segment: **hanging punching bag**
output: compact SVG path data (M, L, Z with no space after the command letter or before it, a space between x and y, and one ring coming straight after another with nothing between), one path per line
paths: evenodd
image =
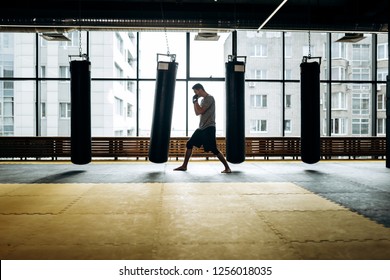
M90 61L86 60L75 60L70 62L71 84L71 161L75 164L88 164L91 160L91 104L90 81L91 77L90 72Z
M306 163L311 164L318 162L320 159L320 64L317 62L309 62L305 61L300 64L301 70L301 160Z
M226 74L226 160L232 163L242 163L245 159L245 62L233 60L234 61L228 61L225 66Z
M156 163L165 163L168 159L172 116L173 110L175 86L178 63L173 61L169 62L158 62L157 69L157 77L155 90L155 94L153 115L149 149L149 161Z

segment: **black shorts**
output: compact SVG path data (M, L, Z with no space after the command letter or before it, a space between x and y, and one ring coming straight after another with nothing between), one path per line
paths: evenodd
M211 126L204 129L203 130L199 129L196 130L188 141L186 145L188 149L192 149L194 145L195 146L199 148L203 145L204 151L207 152L211 151L214 155L220 154L216 144L216 130L215 126Z

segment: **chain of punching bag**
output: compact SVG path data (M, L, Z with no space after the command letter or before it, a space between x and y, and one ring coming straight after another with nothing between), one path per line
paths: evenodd
M168 57L170 55L169 46L168 37L165 23L165 19L164 15L163 6L162 2L160 3L162 18L162 20L164 24L164 29L166 44L167 49L167 53Z

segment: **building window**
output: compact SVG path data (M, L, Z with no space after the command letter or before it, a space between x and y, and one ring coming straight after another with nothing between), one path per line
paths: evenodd
M13 97L4 97L2 102L0 102L0 135L10 135L10 136L14 134L14 101Z
M378 118L377 123L377 134L380 135L385 135L386 133L386 119L382 118Z
M116 32L116 47L118 51L122 54L124 54L124 49L123 40L118 32L117 34Z
M291 120L285 120L284 123L284 131L287 133L291 133L292 129Z
M3 83L3 87L4 93L3 91L3 96L8 97L13 97L14 89L14 82L12 81L4 81Z
M380 60L388 59L388 43L383 43L385 44L378 44L377 51L377 59Z
M128 32L127 34L131 42L134 44L136 40L136 36L135 36L134 32Z
M60 103L60 118L63 119L67 119L71 117L71 103Z
M352 97L352 114L361 115L368 115L369 113L369 94L367 93L354 93Z
M254 78L257 79L267 79L267 70L265 69L257 69L255 70L254 71Z
M135 65L136 60L133 56L130 51L127 51L127 58L128 64L132 67L136 66Z
M345 43L334 42L333 44L332 42L332 55L333 59L346 59L346 47Z
M287 80L291 80L292 78L292 70L290 69L286 69L285 72L285 79Z
M352 71L352 79L355 80L369 80L370 78L370 69L368 68L353 68Z
M127 84L127 90L131 92L135 92L135 83L132 81L128 81Z
M332 67L332 80L336 80L334 81L341 80L345 80L346 76L346 69L342 67Z
M291 102L292 104L291 99L291 94L286 94L285 97L285 107L287 108L291 108Z
M135 133L133 132L135 132L134 129L128 129L127 132L127 136L134 136Z
M268 55L268 49L266 44L255 44L254 47L254 56L259 57L267 57Z
M65 34L70 40L71 41L61 41L59 45L62 47L79 47L80 43L80 31L75 31L73 32L72 32Z
M123 100L116 97L115 98L115 114L122 116L123 116Z
M13 117L14 115L14 98L12 97L4 97L3 102L3 116L6 117Z
M331 134L334 135L344 135L348 132L347 131L346 127L347 119L343 118L333 118L331 122Z
M132 118L133 116L133 105L128 103L127 106L127 117Z
M123 70L116 62L115 64L115 77L117 78L121 78L122 80L123 76ZM123 81L121 80L118 82L123 85Z
M267 106L267 95L255 94L257 95L250 95L250 106L253 108L266 108Z
M115 137L119 137L123 136L123 130L115 130L114 133Z
M267 120L250 120L250 132L252 133L267 132Z
M369 133L369 119L352 119L352 134L355 135L368 135Z
M115 69L116 77L119 78L123 78L123 71L121 67L117 64L115 64Z
M3 68L3 77L7 77L9 78L14 77L14 71L12 66L10 65L4 65Z
M81 31L75 31L68 34L68 35L71 41L68 43L72 44L70 45L74 47L79 47L80 45L80 41Z
M380 81L386 81L387 73L388 73L387 69L378 69L377 74L377 80Z
M353 44L352 47L352 65L363 65L368 63L370 59L370 53L369 48L370 50L370 45L368 44Z
M333 93L332 94L332 110L346 110L347 107L346 94L345 92L335 92Z
M0 34L0 48L5 49L11 49L13 46L13 35L11 34L6 34L2 33L4 34Z
M46 104L47 103L43 102L41 104L41 118L46 118Z
M378 94L377 97L377 109L380 110L385 110L386 108L386 104L385 95L383 94Z
M59 69L59 77L62 78L69 78L70 76L69 66L60 66Z
M41 66L40 69L41 70L40 73L41 76L39 77L44 78L46 78L46 66Z

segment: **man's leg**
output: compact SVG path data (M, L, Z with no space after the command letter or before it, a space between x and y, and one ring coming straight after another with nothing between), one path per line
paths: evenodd
M187 148L187 150L186 150L184 159L183 164L179 167L178 167L173 170L180 171L185 171L187 170L187 166L190 158L192 154L192 148Z
M189 160L192 154L193 145L194 146L200 147L201 146L202 132L201 130L197 129L193 134L186 144L186 148L187 148L184 156L184 160L183 164L179 167L174 169L174 170L181 171L186 171Z
M215 126L210 126L212 127L206 128L207 138L206 136L205 146L204 144L205 151L210 151L221 161L225 168L221 173L231 173L231 170L229 166L227 161L222 153L218 150L216 142L216 130Z
M217 157L223 164L225 168L221 173L231 173L231 170L225 158L221 152L220 152L216 155Z

